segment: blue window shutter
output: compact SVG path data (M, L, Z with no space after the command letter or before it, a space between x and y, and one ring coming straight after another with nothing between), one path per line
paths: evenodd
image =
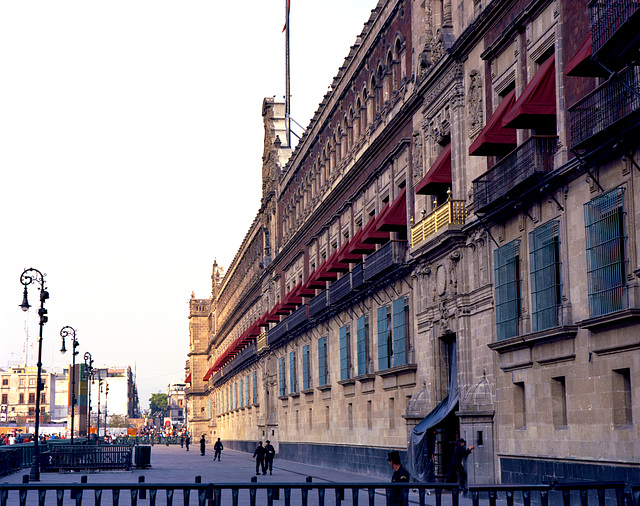
M521 313L519 241L515 240L494 251L495 295L497 337L498 341L517 336L520 332L520 325Z
M254 404L257 403L257 371L253 371L253 382L252 380L253 386L253 402Z
M350 376L349 371L349 341L348 337L349 331L349 326L342 326L339 331L340 349L340 368L341 380L349 379Z
M303 389L305 390L310 388L309 381L309 375L310 377L309 370L309 345L304 345L302 349L302 364L303 372L302 370L303 376Z
M280 357L278 361L279 363L279 388L280 396L282 396L286 395L285 369L284 358L285 357Z
M626 278L627 264L624 199L624 188L618 188L599 196L584 205L589 311L590 318L622 310L628 307L628 290Z
M319 386L326 385L327 381L326 345L326 335L318 339L318 362Z
M390 358L388 342L388 331L387 314L388 308L384 306L377 309L377 324L378 346L378 370L384 370L390 368Z
M393 310L393 352L394 366L404 365L407 363L406 354L406 340L407 334L405 324L405 299L403 297L394 301L392 306Z
M356 331L357 337L357 359L358 375L360 375L368 373L367 366L368 361L367 358L367 347L365 327L365 316L360 317L362 318L358 318Z
M560 279L559 221L552 221L532 231L529 235L530 274L532 301L532 328L534 332L558 326L562 323L561 304L561 283Z
M296 355L295 350L290 353L289 357L290 367L290 393L293 393L297 391L297 383L296 379L297 375L296 366Z

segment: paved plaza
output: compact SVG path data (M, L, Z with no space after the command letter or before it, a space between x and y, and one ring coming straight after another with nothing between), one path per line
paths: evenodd
M255 462L250 454L238 451L224 449L221 462L213 462L213 447L208 448L205 456L201 456L197 446L192 446L188 452L176 445L169 446L155 445L151 451L151 468L141 470L89 473L41 473L41 484L68 484L81 482L81 476L86 475L89 484L104 483L136 483L142 475L146 483L193 483L199 475L203 483L249 483L255 475ZM387 479L375 478L365 475L335 470L283 460L276 458L273 467L273 475L257 476L258 483L287 483L304 482L308 476L316 483L370 483L375 482L386 483L390 481L391 468ZM24 474L29 475L29 469L0 478L0 483L22 484ZM291 505L301 504L300 490L293 490L291 494ZM386 504L383 489L376 491L375 505ZM325 504L330 505L335 504L335 494L333 490L327 490ZM123 491L120 502L121 506L131 504L129 491ZM248 491L241 491L239 505L249 504ZM318 493L314 490L309 495L309 505L318 504ZM12 492L7 505L19 504L17 492ZM86 493L82 504L93 505L93 493ZM232 504L230 491L223 491L223 504ZM47 504L55 504L55 490L47 493ZM359 504L369 504L365 490L360 492ZM173 503L183 505L182 491L177 491ZM166 504L165 491L159 491L157 504ZM259 491L257 504L266 504L266 493ZM111 494L105 493L101 504L112 504ZM32 492L27 503L37 505L37 494ZM351 490L346 490L344 504L351 504ZM277 505L284 504L284 494L280 489L280 499L273 502ZM64 504L75 504L75 501L67 499L70 492L66 491ZM412 493L410 504L417 504L417 493ZM189 504L197 504L197 494L193 493ZM428 504L435 504L435 496L427 496ZM443 497L443 505L451 504L450 497ZM139 499L137 504L149 504L148 496L146 500ZM470 499L461 498L461 504L471 504Z

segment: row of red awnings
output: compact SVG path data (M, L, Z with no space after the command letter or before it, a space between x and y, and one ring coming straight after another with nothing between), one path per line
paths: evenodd
M299 283L279 302L257 320L222 353L203 377L203 381L208 381L212 375L220 369L247 345L261 333L261 327L268 327L270 323L278 323L281 317L289 314L300 306L304 304L304 298L310 298L315 296L315 289L326 289L326 282L336 280L338 272L349 272L349 263L362 263L362 255L375 251L375 244L384 244L390 240L390 232L406 230L406 188L404 188L396 198L392 204L386 204L376 218L370 219L367 224L359 229L350 241L345 243L317 268L313 271L306 282Z
M516 129L536 128L547 123L556 116L555 55L551 55L539 68L517 99L515 97L515 89L505 96L478 136L469 148L469 154L475 156L488 156L492 155L501 156L507 153L516 147Z

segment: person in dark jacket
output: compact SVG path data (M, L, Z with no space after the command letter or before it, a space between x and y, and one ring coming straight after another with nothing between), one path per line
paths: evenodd
M265 460L266 450L261 441L260 440L257 447L254 452L253 457L256 461L256 475L260 475L260 468L262 468L262 474L266 476L266 471Z
M268 468L270 476L272 473L272 467L275 454L275 448L271 445L270 440L266 440L265 453L266 451L265 460L265 468ZM265 474L267 473L262 473Z
M451 464L451 467L454 478L458 478L461 489L466 492L468 490L466 486L467 476L464 466L464 461L474 447L473 445L467 448L465 439L461 438L457 441L458 444L455 449Z
M410 476L406 469L402 465L400 459L399 451L393 451L388 453L388 461L394 472L391 479L392 483L408 483L410 480ZM394 489L389 492L389 506L405 506L408 502L408 489L405 490Z
M206 446L205 435L202 435L201 439L200 440L200 446L201 456L204 456L205 454Z
M214 459L212 460L216 461L216 457L218 461L220 461L221 453L223 449L223 445L221 441L219 437L214 445Z
M191 442L191 438L189 434L187 434L185 438L186 451L189 451L189 447Z

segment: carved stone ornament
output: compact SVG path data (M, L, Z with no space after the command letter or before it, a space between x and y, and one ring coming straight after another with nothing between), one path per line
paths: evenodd
M436 272L436 288L437 294L441 297L445 295L446 291L447 283L447 275L445 267L442 265L438 265Z
M422 135L420 131L415 131L413 134L413 147L412 151L413 159L413 177L414 185L418 183L422 179L423 175L423 144Z
M472 139L481 129L483 124L482 89L482 82L480 74L477 70L473 70L469 76L469 84L467 96L469 129L469 135Z

